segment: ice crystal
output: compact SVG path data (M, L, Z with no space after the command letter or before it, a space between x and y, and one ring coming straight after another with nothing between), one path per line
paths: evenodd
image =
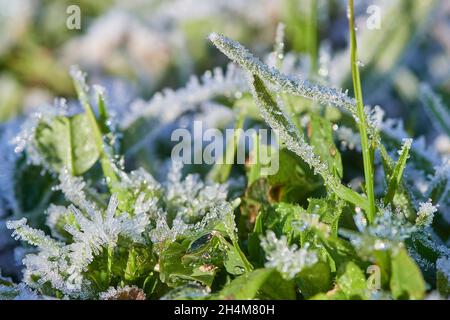
M328 186L334 187L339 183L335 177L329 172L327 164L321 161L320 157L315 154L313 147L308 144L287 115L279 108L275 105L268 104L268 100L272 97L267 97L265 93L256 89L253 77L250 77L250 83L251 91L259 108L261 114L263 118L269 125L279 136L281 141L285 143L287 148L298 155L300 157L314 170L315 174L318 174L322 176ZM274 99L270 100L275 104Z
M440 193L440 197L439 197L438 201L444 200L448 195L450 188L450 159L445 159L443 163L434 167L434 174L430 178L430 183L429 183L427 192L430 196L433 191L436 188L443 185L443 189Z
M320 216L317 214L303 214L297 224L299 229L302 231L309 229L309 230L313 229L318 231L322 233L325 237L329 236L331 230L330 225L320 222Z
M383 109L379 106L377 105L373 107L367 106L366 105L365 109L367 124L368 131L370 138L375 140L378 139L378 132L380 131L385 113Z
M234 222L233 208L230 204L224 201L219 201L219 202L210 207L206 214L198 221L194 223L184 221L183 216L177 215L173 220L172 227L169 227L167 213L160 213L156 221L156 227L150 231L150 236L153 243L161 243L165 241L174 241L179 236L188 236L211 228L220 222L229 221L231 216ZM227 232L231 233L235 231L235 228L230 224L226 224Z
M146 296L143 290L135 286L125 286L121 288L118 288L110 287L107 291L100 293L100 299L103 300L145 300Z
M434 213L438 211L437 207L432 204L430 199L426 202L424 202L420 203L419 207L419 211L417 212L416 225L421 228L427 227L431 225L432 222L434 217Z
M177 216L187 222L195 222L204 217L207 212L218 203L225 201L227 194L226 184L224 185L213 183L204 184L197 175L189 175L183 180L181 180L181 175L182 163L178 161L174 161L171 170L169 171L168 178L166 185L166 194L167 198L168 210L177 212Z
M371 235L378 238L387 239L393 241L402 241L410 237L410 235L417 229L409 223L406 219L403 213L399 211L392 212L388 206L387 208L382 208L380 213L375 217L375 221L372 225L366 226L365 230L359 230L363 232L366 231Z
M187 299L197 299L206 297L210 293L211 289L207 287L202 286L195 282L190 282L186 284L178 287L170 291L161 298L161 300L166 300Z
M354 116L356 113L355 100L349 97L344 93L335 89L322 86L318 84L313 84L308 81L292 77L286 76L276 69L268 66L263 63L239 43L222 35L215 33L211 33L208 38L227 56L249 72L256 75L269 82L280 90L284 92L305 97L324 104L331 104L349 110Z
M413 142L413 139L409 138L406 138L402 139L402 146L400 150L398 150L398 155L404 154L403 153L406 149L410 149Z
M186 86L177 90L166 89L161 92L154 95L150 101L146 103L138 101L131 105L130 112L126 114L120 124L120 128L127 128L138 119L142 117L158 119L158 123L167 123L174 120L186 111L192 110L195 106L216 96L220 95L233 96L235 92L240 92L246 89L247 85L241 70L237 68L234 64L229 64L225 72L220 68L216 68L211 71L206 71L200 79L194 76L190 78ZM170 106L170 112L167 112L167 106Z
M25 119L20 125L20 130L11 140L11 142L14 146L14 152L17 154L26 153L27 159L28 162L35 165L40 165L47 169L48 169L48 165L42 158L36 147L34 139L37 126L42 122L49 122L56 116L68 115L73 112L73 109L68 106L65 99L55 99L54 105L43 105L39 107L25 118Z
M38 295L38 294L28 287L23 282L18 284L14 284L8 285L0 284L0 300L38 300L43 297ZM2 280L0 277L0 281Z
M362 256L371 259L374 250L395 250L402 246L402 242L410 237L417 229L416 227L407 221L403 213L398 210L394 212L391 210L390 206L384 208L380 203L379 205L380 211L375 218L373 223L369 225L361 211L358 211L354 216L354 220L359 232L355 232L342 229L339 230L339 234L347 238L349 238L353 246L358 249L358 254Z
M57 252L61 249L61 244L45 234L43 231L34 229L28 226L26 217L15 221L7 221L7 228L13 230L12 236L17 240L21 239L33 245L51 252Z
M266 262L265 266L271 268L275 268L287 279L292 279L297 274L305 268L314 265L318 260L316 253L309 250L307 245L304 247L299 249L295 244L291 246L288 245L286 237L282 236L279 240L276 236L274 232L269 230L264 237L261 237L261 245L266 255Z
M411 147L411 153L419 157L425 161L432 166L436 166L441 163L441 159L435 149L429 148L426 142L424 137L417 137ZM390 139L400 142L405 138L409 136L405 129L402 120L394 119L387 119L381 122L380 129L383 134L387 136Z
M113 195L105 212L95 208L89 203L85 201L80 209L71 204L66 212L71 212L75 220L74 224L67 224L63 227L72 237L72 243L66 244L54 240L41 231L33 229L26 225L26 219L8 222L8 228L13 229L13 236L19 238L39 247L40 251L36 254L28 254L23 261L25 266L24 281L32 287L38 287L49 281L53 287L68 295L76 297L82 295L90 295L90 282L83 274L96 255L100 254L104 248L113 249L117 244L119 235L130 238L135 241L142 241L141 234L149 223L149 219L143 211L133 216L126 214L116 215L118 203L117 197ZM35 276L39 277L38 284L33 280Z
M82 177L76 177L71 175L67 169L62 169L59 175L60 184L53 189L56 190L61 190L67 200L77 205L82 205L86 200L86 195L84 191L86 184Z
M65 239L64 238L61 234L61 230L59 229L67 214L67 208L63 206L59 206L52 204L51 204L47 210L46 214L47 214L46 224L49 228L51 231L52 236L61 240Z

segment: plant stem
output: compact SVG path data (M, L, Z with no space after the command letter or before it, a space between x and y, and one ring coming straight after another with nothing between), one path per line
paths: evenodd
M354 7L353 0L349 0L349 28L350 34L351 56L351 65L353 84L355 94L355 98L357 102L358 126L361 138L362 153L363 157L366 191L369 202L369 206L367 214L367 218L370 224L374 219L376 209L375 205L374 186L373 164L369 142L367 134L367 123L365 115L359 69L357 54L357 50L356 35L354 17Z
M107 261L107 268L108 274L109 284L111 284L112 273L112 269L113 261L114 250L111 244L108 244L107 252L108 256Z

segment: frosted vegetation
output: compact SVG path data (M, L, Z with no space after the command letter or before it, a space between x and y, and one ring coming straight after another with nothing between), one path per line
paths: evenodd
M342 55L333 53L329 43L298 51L285 52L285 31L289 29L289 21L276 27L273 49L261 57L237 41L213 31L207 38L210 53L219 51L232 61L224 68L216 68L198 77L193 76L179 89L164 89L147 100L137 99L125 108L117 107L111 89L91 84L83 71L73 65L70 74L77 97L75 101L57 100L0 125L0 250L9 250L20 267L0 275L0 299L331 299L403 299L448 298L450 291L450 153L448 149L450 117L449 108L435 90L435 79L416 87L422 107L437 133L433 143L410 133L401 120L387 117L384 110L391 106L365 106L363 100L368 94L360 81L361 62L358 58L353 1L348 1L349 46ZM186 166L170 159L170 132L177 127L191 128L192 121L202 121L207 128L249 128L270 127L278 133L283 146L276 152L280 170L270 177L262 174L262 161L241 165ZM191 20L190 1L176 1L171 5L161 5L155 13L151 32L127 15L111 12L100 20L96 28L71 43L89 51L95 35L114 13L121 34L135 34L140 30L163 47L165 35L177 44L176 31L155 32L170 22ZM200 19L215 13L208 1L196 1L196 12ZM242 1L227 1L215 5L229 15L239 10ZM243 16L263 25L267 14L257 11ZM376 55L364 50L363 61L367 64L383 64ZM268 148L254 136L248 157L255 157L257 148ZM423 1L420 12L437 8L433 1ZM369 35L358 35L358 46L367 46ZM318 30L305 28L301 31L313 36ZM101 57L91 56L95 63L106 63ZM400 8L387 1L394 14ZM145 70L156 73L157 63Z

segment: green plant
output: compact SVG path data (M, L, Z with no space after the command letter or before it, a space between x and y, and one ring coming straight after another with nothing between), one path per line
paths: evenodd
M24 257L24 282L18 285L7 279L0 278L0 298L12 298L30 294L35 298L48 296L84 299L136 299L151 298L174 299L424 299L428 285L444 296L448 295L448 259L450 252L431 227L439 204L445 204L449 190L448 162L435 169L425 155L407 139L402 142L383 121L378 109L365 110L363 102L356 43L353 2L349 0L350 58L355 99L337 89L281 73L284 46L280 30L274 50L277 59L274 67L263 63L238 42L216 33L209 36L214 45L244 70L248 88L230 97L223 98L224 89L213 91L212 96L219 95L235 113L235 128L243 128L246 118L259 125L268 125L278 133L283 146L271 153L271 161L279 160L279 172L265 176L257 150L272 147L261 144L256 134L253 138L255 148L250 155L256 159L236 175L233 171L235 166L218 164L211 167L204 181L195 174L184 175L182 163L173 160L165 181L160 183L142 167L128 172L122 162L127 138L136 127L116 127L102 91L95 91L96 104L91 103L85 75L76 68L71 71L82 109L76 114L61 110L39 114L16 140L18 149L35 166L49 172L49 195L41 203L53 202L47 209L46 224L50 233L31 227L18 209L17 219L6 224L16 238L38 248ZM344 127L347 135L359 136L365 181L363 186L346 186L344 175L349 167L336 144L335 133ZM421 174L435 173L424 193L408 180L405 172L413 169ZM237 198L230 190L235 175L246 178ZM431 101L431 114L435 116L442 107L429 91L425 91L424 98ZM193 92L179 90L174 99L192 101ZM235 156L236 147L231 143L227 147L230 159ZM230 82L242 90L242 77ZM437 121L445 132L445 121ZM396 162L392 152L400 150ZM210 74L205 82L214 82Z

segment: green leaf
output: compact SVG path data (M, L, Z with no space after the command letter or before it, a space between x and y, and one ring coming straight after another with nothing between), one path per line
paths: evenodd
M394 196L398 189L402 178L404 169L409 155L409 151L411 147L412 139L407 139L404 143L401 150L399 159L398 160L389 179L388 188L384 201L385 205L393 201Z
M171 287L175 287L184 284L188 281L198 281L207 286L211 286L213 280L216 272L214 270L203 272L201 268L195 267L190 263L183 263L182 259L188 250L189 242L185 240L181 244L177 242L173 242L167 245L167 247L161 252L159 264L160 270L160 280Z
M125 268L121 268L118 272L123 272L123 278L127 284L141 284L153 271L156 263L154 255L149 247L143 245L135 244L130 245L125 247L127 252L120 253L125 256L128 252L128 256Z
M241 254L239 253L238 249L233 246L232 246L228 248L226 255L226 259L224 260L224 264L226 271L230 274L235 275L239 275L243 274L246 270L247 267L245 263L242 258Z
M366 191L369 204L368 209L365 209L366 215L369 223L372 223L375 217L376 210L374 189L373 154L373 150L369 142L368 133L369 126L366 117L364 106L358 61L357 45L354 10L354 5L353 0L349 0L348 6L350 43L350 61L352 74L353 86L356 101L357 113L356 115L358 120L357 123L361 139L361 143L363 159L365 183L365 191Z
M46 172L42 175L42 167L27 164L25 157L21 157L15 164L14 173L14 195L16 199L16 206L13 208L15 215L26 216L31 226L38 227L44 226L46 217L42 214L52 202L56 202L59 197L59 195L51 190L54 183L54 178L51 174Z
M293 280L285 280L282 276L278 271L274 271L261 288L261 293L256 297L260 299L281 300L296 300L296 294L295 285Z
M411 217L415 216L416 211L412 203L411 199L410 192L406 186L404 181L400 179L398 182L397 189L392 200L395 207L398 207L408 213L407 215ZM385 177L386 183L389 187L390 181L390 177L394 177L393 176L394 169L396 165L389 155L384 145L380 144L378 146L380 152L383 168L385 173ZM408 150L411 151L411 149Z
M285 143L288 149L295 153L301 158L313 169L315 173L320 175L324 179L325 185L329 187L335 192L337 196L362 208L366 211L370 208L368 200L349 188L344 186L340 182L328 169L328 165L323 162L314 152L313 148L306 143L303 136L291 122L274 100L267 90L262 80L257 76L253 74L253 78L250 82L253 95L257 105L263 117L273 130L277 130L281 141Z
M203 300L207 298L208 294L208 290L204 287L197 283L187 283L177 287L171 290L160 299L163 300Z
M292 282L283 280L276 270L272 269L256 269L251 272L238 277L225 286L219 293L217 296L218 299L237 300L243 300L254 299L261 295L266 298L277 299L295 299L295 292L293 288Z
M3 300L13 300L20 295L20 291L16 286L12 285L6 285L0 284L0 301Z
M42 121L36 128L35 137L36 146L40 154L48 165L56 172L60 172L64 167L73 175L81 175L92 167L99 157L99 153L92 135L90 124L88 118L84 112L71 117L58 116L54 118L49 122Z
M318 154L321 159L328 164L329 171L331 172L339 178L342 178L343 174L343 168L342 163L341 156L337 148L334 143L332 125L330 121L318 115L312 113L310 114L311 120L308 134L311 144L314 148L315 153Z
M321 261L319 261L312 266L303 270L296 276L295 280L303 296L307 299L319 293L328 291L330 288L332 283L331 270L329 264Z
M364 265L363 261L359 258L353 246L347 241L338 237L334 237L330 236L331 237L321 239L321 243L327 251L334 262L337 269L339 269L341 265L344 265L350 261L355 263L361 267Z
M344 265L338 270L337 285L338 289L349 299L366 299L366 291L367 287L366 280L365 276L363 272L354 262L349 262Z
M279 170L274 174L267 177L268 181L271 186L271 191L270 193L273 200L283 202L303 202L314 193L324 189L323 186L323 181L320 177L316 176L306 163L292 152L283 148L278 152Z
M102 125L96 117L92 107L89 102L88 96L86 91L88 87L86 85L84 73L76 67L72 67L71 73L79 100L85 111L88 121L92 139L94 142L99 154L100 162L110 190L119 193L119 202L122 202L121 191L123 190L116 190L114 186L119 179L115 171L109 154L103 141ZM101 117L105 116L104 110L101 110ZM104 109L104 103L100 108Z
M324 104L330 104L347 109L355 115L355 101L346 94L336 89L322 86L316 83L313 84L306 80L300 80L286 75L274 68L270 67L259 60L255 56L239 43L222 35L215 33L210 33L209 38L218 49L250 73L269 82L280 89L282 92L304 97Z
M233 161L235 156L239 140L240 140L245 118L246 113L244 107L237 117L236 122L234 127L235 131L232 141L229 141L226 147L223 163L216 163L213 167L208 174L209 179L216 182L221 183L226 182L230 174L232 167Z
M279 157L280 157L278 148L270 144L265 144L261 143L261 137L256 131L252 137L253 147L249 156L249 160L246 165L248 169L247 172L247 177L248 185L252 184L257 180L263 178L269 178L278 173L283 166L280 162Z
M336 237L337 235L339 221L342 211L342 205L335 201L330 199L314 199L309 199L309 203L307 211L312 214L318 214L320 217L320 221L327 224L331 226L331 234Z
M405 248L401 248L397 253L393 253L391 260L391 268L392 272L390 282L390 286L392 294L395 299L421 299L424 297L425 289L425 283L420 270L412 258L408 254Z
M284 203L279 203L270 208L267 208L262 216L262 224L264 233L268 230L272 230L280 238L283 234L288 238L288 242L292 243L293 239L297 230L294 226L294 221L299 221L301 214L305 212L303 208L299 206L294 204Z
M251 272L238 277L232 281L221 290L219 294L219 298L228 300L232 299L235 300L254 299L264 283L273 273L275 271L272 269L258 269Z

